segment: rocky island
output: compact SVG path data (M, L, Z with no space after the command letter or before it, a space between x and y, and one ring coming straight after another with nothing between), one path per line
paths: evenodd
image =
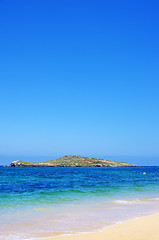
M66 156L56 159L50 160L43 162L35 162L37 163L31 162L22 161L20 160L14 161L8 166L13 167L123 167L136 166L130 163L115 161L105 159L91 158L87 157L83 157L79 155L66 155Z

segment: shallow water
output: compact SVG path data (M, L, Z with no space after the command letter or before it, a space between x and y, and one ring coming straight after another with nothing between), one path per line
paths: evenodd
M27 167L23 168L16 168L0 167L0 239L7 240L18 240L54 235L71 233L96 231L104 227L133 218L153 214L159 212L159 167L154 167L98 168L68 168L38 167L31 168Z

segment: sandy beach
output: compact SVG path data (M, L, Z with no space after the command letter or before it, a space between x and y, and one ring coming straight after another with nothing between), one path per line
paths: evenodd
M159 238L159 215L153 215L155 216L143 217L139 219L132 220L122 223L117 224L113 226L105 228L105 230L101 232L91 233L86 234L68 235L49 238L49 239L54 240L158 240ZM48 240L47 238L43 238L43 240Z

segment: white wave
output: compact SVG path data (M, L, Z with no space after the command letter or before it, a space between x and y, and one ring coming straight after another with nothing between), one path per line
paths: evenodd
M146 198L142 199L131 199L123 200L124 199L119 200L121 199L113 201L113 203L118 204L136 204L145 202L158 201L159 201L159 198Z

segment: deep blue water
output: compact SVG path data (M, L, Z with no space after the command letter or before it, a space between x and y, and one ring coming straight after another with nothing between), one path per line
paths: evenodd
M30 167L20 168L0 167L0 202L1 226L7 230L0 229L2 239L26 239L32 236L39 237L38 228L42 229L40 234L47 234L51 231L54 233L70 233L86 231L93 229L100 228L102 222L104 228L104 226L136 216L158 212L159 184L159 167L145 167L89 168L78 167L76 168L40 167L28 168ZM12 229L17 225L11 226L13 219L20 223L16 233ZM27 229L23 226L32 221L31 227ZM48 220L47 228L42 222ZM127 214L128 208L134 210ZM68 220L74 217L74 223ZM9 230L11 235L7 235ZM80 224L81 228L76 226ZM38 218L38 222L34 220Z

